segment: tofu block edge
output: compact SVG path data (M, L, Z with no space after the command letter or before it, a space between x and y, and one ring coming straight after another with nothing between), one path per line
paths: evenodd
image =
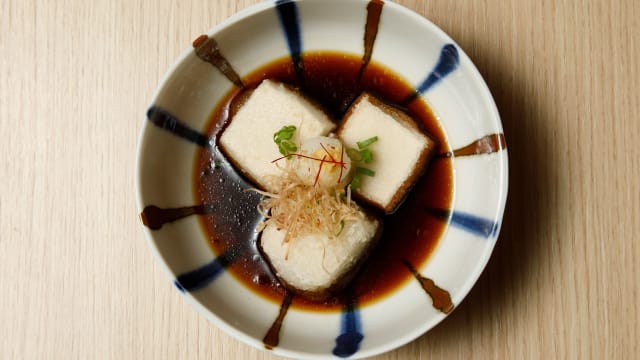
M437 143L421 130L415 120L405 113L387 104L367 93L364 93L351 105L337 131L337 135L347 147L357 148L357 142L376 136L379 140L370 146L374 156L373 163L362 165L376 172L373 177L363 176L361 186L353 192L361 200L382 210L386 213L393 213L404 199L421 174L423 173Z
M272 80L264 80L253 92L224 129L218 141L221 150L233 165L260 188L268 190L268 183L265 178L271 175L277 175L280 171L278 167L273 161L281 156L276 145L273 140L273 134L284 126L291 125L296 126L295 140L298 144L306 139L327 134L334 130L336 125L323 110L320 106L305 98L301 93L286 85Z

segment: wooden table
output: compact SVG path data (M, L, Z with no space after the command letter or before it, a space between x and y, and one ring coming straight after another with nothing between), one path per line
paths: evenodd
M1 0L0 5L0 237L0 359L270 359L274 356L241 344L209 323L185 302L157 265L144 239L134 200L135 146L145 111L162 75L192 39L236 11L259 1L43 1ZM378 359L514 359L519 358L632 359L640 353L640 99L640 3L634 0L500 1L398 0L427 17L452 36L475 62L494 95L503 120L510 156L510 191L503 228L493 256L476 286L452 315L425 336Z

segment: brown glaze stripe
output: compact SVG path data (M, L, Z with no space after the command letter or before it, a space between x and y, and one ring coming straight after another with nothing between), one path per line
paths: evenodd
M365 27L364 42L364 53L360 70L359 77L362 77L364 71L371 59L373 48L377 34L382 10L384 3L380 0L371 0L367 6L367 18Z
M263 342L265 348L271 350L279 344L279 336L281 327L285 316L292 301L293 296L292 293L287 292L287 293L281 305L279 313L277 317L265 336L264 335Z
M202 60L211 64L221 72L233 83L240 88L244 88L244 84L229 62L227 60L221 53L217 42L212 38L205 35L201 35L193 41L193 45L196 55Z
M477 140L466 146L456 150L438 155L439 158L445 158L463 156L467 156L493 153L507 148L504 134L500 133L498 134L491 134Z
M425 277L419 274L417 270L413 267L411 263L406 260L403 260L405 265L418 281L426 293L431 297L434 308L448 315L454 308L449 292L437 286L433 280Z
M178 220L182 218L196 214L202 215L204 214L208 214L214 211L214 205L198 205L186 207L164 209L150 204L149 206L145 207L140 215L141 220L143 224L153 230L160 229L164 224Z

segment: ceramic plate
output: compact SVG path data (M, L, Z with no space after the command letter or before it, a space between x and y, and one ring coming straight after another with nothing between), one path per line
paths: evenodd
M229 334L252 346L291 358L368 357L394 349L420 336L444 319L465 297L486 265L498 237L506 199L508 178L506 147L499 115L489 90L472 62L452 39L425 18L393 2L328 0L320 1L266 1L241 11L196 39L184 52L162 80L147 112L138 145L136 180L138 208L145 222L144 230L152 251L182 296L209 320ZM229 271L229 263L236 260L213 251L201 221L210 204L202 204L194 187L198 157L203 148L215 147L215 140L207 134L211 114L226 94L242 86L246 75L276 59L289 59L296 71L304 72L304 55L312 51L336 51L360 57L364 68L369 61L391 69L413 87L412 96L430 106L446 139L445 152L435 156L452 163L452 195L449 207L424 213L445 225L434 249L423 263L406 263L407 280L384 296L368 302L353 298L336 309L319 312L287 304L285 298L275 300L258 294ZM434 290L448 292L451 307L434 304ZM242 214L232 214L239 223L246 222Z

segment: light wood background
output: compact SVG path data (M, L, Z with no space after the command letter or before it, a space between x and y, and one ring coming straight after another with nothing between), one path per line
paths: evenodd
M186 303L158 267L147 246L134 204L135 142L149 102L159 80L181 51L197 36L253 1L100 0L94 1L69 0L49 1L0 0L0 327L0 359L273 359L273 355L245 346L214 327ZM640 357L640 84L640 2L633 0L486 0L480 1L398 0L432 20L455 39L477 65L493 93L503 120L510 156L510 191L503 229L489 266L464 302L444 322L419 339L378 359L601 359L631 359Z

